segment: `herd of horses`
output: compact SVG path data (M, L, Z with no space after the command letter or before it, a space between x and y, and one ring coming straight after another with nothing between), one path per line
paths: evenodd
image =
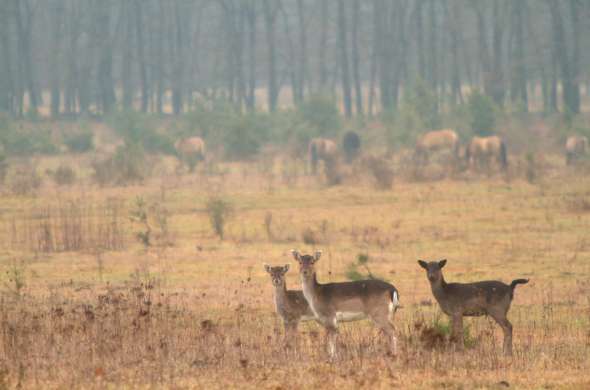
M451 156L451 161L454 167L463 166L475 172L496 168L501 171L506 171L508 167L508 160L506 142L498 135L484 137L475 135L466 145L462 145L458 135L453 129L443 129L427 132L418 138L415 145L413 159L416 166L423 167L427 165L433 156L444 153ZM317 174L320 162L328 164L337 160L342 154L346 162L350 163L360 154L361 142L359 135L351 130L343 135L341 148L334 139L324 138L312 138L308 145L308 162L312 174ZM178 140L174 145L180 161L188 166L190 171L193 172L197 164L205 159L205 143L202 138L196 136ZM565 156L567 165L571 165L587 157L590 151L588 137L580 135L572 135L567 138L565 145Z

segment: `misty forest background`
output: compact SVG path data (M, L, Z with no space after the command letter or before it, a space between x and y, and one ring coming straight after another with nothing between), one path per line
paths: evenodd
M176 114L189 110L196 102L222 98L243 110L267 109L273 112L282 106L300 103L313 94L327 93L340 98L345 116L372 114L397 107L404 91L421 79L435 93L438 105L464 102L467 89L477 88L493 99L498 106L510 105L519 109L552 112L562 108L573 113L580 112L580 94L590 90L590 2L581 0L488 1L476 0L161 0L0 0L0 110L18 116L38 111L39 107L46 105L51 116L106 113L120 108L162 113L168 107ZM537 95L541 97L540 104L533 104Z

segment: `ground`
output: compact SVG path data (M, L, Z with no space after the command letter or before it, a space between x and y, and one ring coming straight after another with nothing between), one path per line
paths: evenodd
M285 388L435 388L458 389L489 388L590 388L590 178L565 169L529 183L523 178L505 178L501 175L422 181L396 180L391 190L376 191L369 182L350 180L339 186L327 187L314 178L249 163L224 164L223 173L211 177L201 171L194 175L163 174L136 186L101 188L86 180L65 189L46 184L36 196L2 195L0 307L0 388L18 386L37 388ZM401 354L396 358L387 353L385 339L366 321L341 325L340 356L333 362L327 356L322 329L312 322L300 325L301 339L285 344L281 322L274 313L271 282L262 265L291 263L287 281L289 288L298 288L297 266L288 252L294 247L305 253L320 248L324 253L317 266L321 282L346 280L346 273L359 254L368 254L370 271L398 287L402 306L395 318ZM518 286L509 316L514 326L514 357L503 357L501 349L501 330L488 318L467 319L468 350L459 353L430 331L444 327L448 320L437 307L424 272L415 261L448 258L444 273L447 281L501 280L508 283L515 278L530 278L529 284ZM212 230L206 206L210 197L221 197L232 205L223 241ZM147 228L131 215L137 208L137 197L144 199L152 244L146 247L136 237ZM82 242L70 239L75 250L41 250L41 243L62 241L79 231ZM121 250L104 249L107 231L121 235ZM105 204L120 201L114 219ZM83 211L77 214L68 205L71 200ZM66 228L78 218L80 228Z

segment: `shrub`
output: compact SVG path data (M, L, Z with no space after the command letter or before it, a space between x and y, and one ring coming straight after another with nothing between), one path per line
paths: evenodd
M262 144L268 140L269 128L268 118L267 114L250 113L234 117L224 132L224 145L226 157L230 159L237 160L249 158L257 154Z
M85 130L84 131L73 133L66 136L64 140L64 144L68 147L69 151L75 153L83 153L89 151L93 148L93 135L91 131Z
M34 194L40 187L42 183L42 179L38 173L35 165L29 163L20 166L16 166L8 175L7 181L11 193L15 195L21 196Z
M58 152L58 148L52 140L50 131L45 129L38 129L18 128L11 122L7 120L3 120L0 124L0 142L6 151L12 155L27 156L38 154L54 154Z
M427 129L436 129L440 127L440 120L438 108L438 98L435 90L430 89L426 83L422 80L418 79L412 89L408 93L404 100L406 106L416 113L418 117Z
M153 126L150 119L147 115L138 112L130 111L124 111L116 113L108 119L109 123L124 140L127 145L140 145L142 149L151 152L157 152L167 154L175 154L173 138L169 135L159 133Z
M77 176L75 171L70 167L62 164L52 173L52 177L55 182L58 186L65 186L72 185L76 180Z
M222 240L224 239L225 227L227 222L233 215L233 208L231 204L227 201L219 197L213 197L208 200L206 205L206 209L209 216L210 222L213 229L220 239Z
M350 263L347 270L346 277L350 280L354 281L368 279L375 279L375 277L371 271L368 265L370 259L368 254L364 253L359 253L357 256L356 262ZM359 272L359 268L363 268L366 274L365 276Z
M339 112L334 100L322 95L312 95L297 107L297 121L306 125L307 133L301 134L308 139L302 141L306 141L315 136L328 137L332 137L336 135L341 126L341 121Z
M141 182L151 174L151 165L147 158L141 145L135 144L128 145L126 144L118 148L114 155L101 161L95 161L91 164L94 171L94 178L97 183L102 186L110 184L122 185Z
M468 104L471 119L470 121L472 132L482 136L487 136L492 134L494 130L496 119L496 113L497 109L492 99L488 96L476 91L475 91L470 95Z
M6 157L5 153L0 151L0 186L4 184L8 171L9 166Z
M393 182L394 177L394 173L393 169L386 158L370 156L365 159L364 163L367 168L371 173L375 180L376 186L378 189L385 190L391 189Z

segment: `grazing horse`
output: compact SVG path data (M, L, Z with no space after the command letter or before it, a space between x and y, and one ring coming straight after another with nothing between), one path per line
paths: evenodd
M323 138L315 138L310 141L308 149L309 158L312 174L317 174L317 165L319 161L323 159L324 163L332 161L337 157L337 153L338 151L336 143L332 140Z
M179 160L183 163L188 165L190 172L193 172L198 162L205 159L205 144L202 138L198 137L190 137L188 138L181 139L175 142L174 146L178 155Z
M504 141L499 136L480 137L476 136L472 138L472 139L466 150L466 158L468 166L474 168L485 166L488 170L493 160L495 160L502 170L506 170L508 164L506 147Z
M428 162L430 154L437 151L444 150L448 150L452 152L453 159L457 159L459 148L459 138L455 131L450 129L442 129L444 130L431 131L423 135L417 140L415 148L415 161L425 165Z
M580 158L584 156L588 153L589 145L588 137L575 135L567 137L566 146L566 162L568 166L576 162Z

